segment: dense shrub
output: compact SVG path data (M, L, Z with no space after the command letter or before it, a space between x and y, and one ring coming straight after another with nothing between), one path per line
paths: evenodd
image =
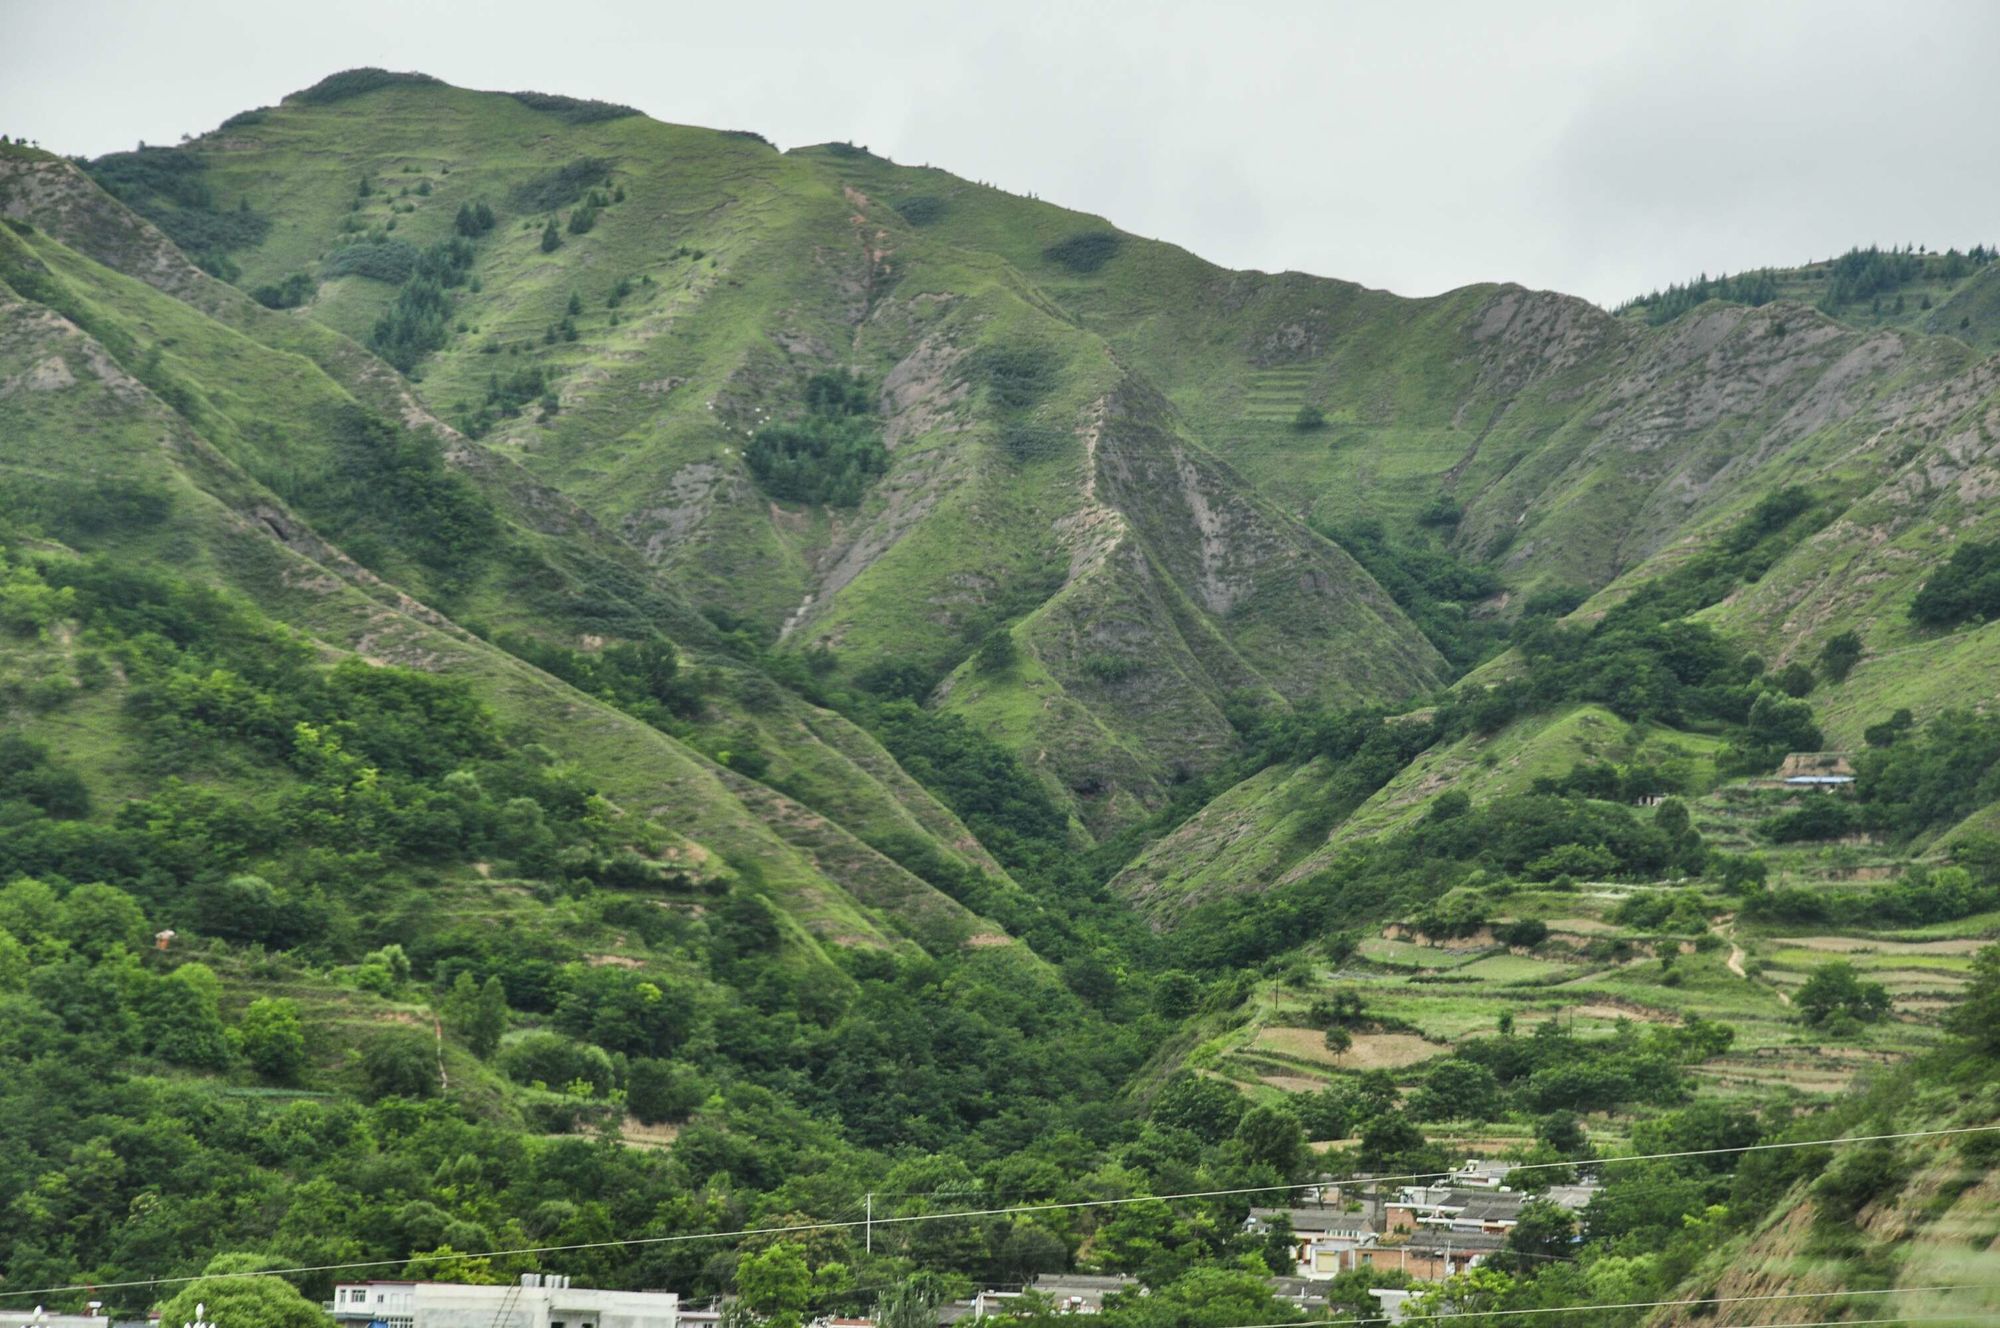
M87 164L88 173L105 189L162 230L173 243L211 274L232 280L237 273L228 253L260 243L269 232L270 219L241 200L232 208L220 208L207 181L207 161L195 152L174 148L142 148L136 152L109 154Z
M1115 257L1122 245L1123 236L1114 231L1098 230L1078 233L1043 249L1043 258L1077 274L1096 273Z
M450 334L452 302L446 291L466 283L474 255L473 242L457 235L417 251L408 279L403 283L390 307L379 316L370 333L369 345L404 374L412 372L423 355L444 347Z
M392 86L443 86L440 79L418 72L394 72L376 67L360 67L332 74L287 99L310 105L331 104L373 91Z
M400 284L409 279L415 269L419 252L418 247L402 240L384 238L355 241L341 246L328 253L321 265L322 276L329 279L347 275L357 275L391 284Z
M944 199L931 195L916 195L897 201L892 206L910 225L922 227L932 225L943 219L949 209Z
M508 204L515 212L548 213L569 205L582 197L591 186L604 180L613 165L607 158L583 157L557 168L539 173L510 191Z
M606 122L641 114L636 108L603 101L529 91L518 91L510 94L515 100L534 110L554 115L566 124L580 125Z
M500 1055L498 1065L509 1078L524 1084L539 1082L554 1090L561 1090L574 1083L586 1083L594 1096L608 1092L613 1082L612 1065L603 1050L550 1033L532 1031L507 1047Z
M457 234L469 239L475 239L491 231L497 222L491 208L485 202L461 204L455 217L454 228Z
M409 551L419 565L448 581L471 571L501 528L489 501L462 477L446 467L439 442L430 435L399 428L358 407L342 409L333 421L341 465L301 489L296 499L305 510L347 540L359 534Z
M805 386L806 410L799 419L758 429L744 455L745 463L763 488L774 497L789 501L844 506L855 505L871 481L888 470L888 455L882 443L872 395L863 381L846 374L814 374Z
M259 286L252 293L252 297L269 309L287 309L300 307L312 298L317 288L317 282L309 273L297 272L289 275L277 283Z
M1932 575L1911 603L1910 616L1921 625L1947 628L1966 621L1985 620L2000 612L2000 541L1984 542L1965 541L1956 546L1949 561Z

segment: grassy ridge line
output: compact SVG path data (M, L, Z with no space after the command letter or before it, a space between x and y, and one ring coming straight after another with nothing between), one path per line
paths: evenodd
M591 518L492 454L463 440L423 414L399 379L343 338L307 322L267 311L191 268L166 289L199 297L249 336L269 339L280 351L275 356L230 340L226 358L212 356L186 365L188 380L263 384L291 374L287 407L319 422L336 407L338 387L319 380L292 355L303 354L344 373L344 380L389 393L388 403L416 422L430 423L449 438L458 463L516 502L516 508L553 538L543 543L551 563L594 575L578 592L600 598L620 584L642 583L636 597L649 622L697 645L714 638L708 624L663 588L650 590L648 573L633 571L629 554L598 537L605 549L590 563ZM893 795L873 771L895 770L893 761L871 740L848 727L838 752L812 740L796 747L796 764L811 768L787 786L877 839L883 836L924 839L934 834L945 859L966 861L1004 882L1006 874L987 858L962 859L960 845L977 843L956 818L905 776ZM70 229L100 214L128 220L122 230L106 221L96 229L121 234L123 242L99 247L148 271L167 268L165 262L137 264L134 257L166 248L164 240L73 171L59 180L67 205L58 220ZM81 261L67 264L78 279L126 295L127 315L157 328L178 312ZM740 711L719 717L707 727L719 735L746 717ZM203 342L198 335L173 338L191 356ZM289 456L309 434L297 428L286 438ZM507 625L506 604L484 607ZM530 617L529 630L544 630L547 621ZM810 708L787 698L790 711L806 713ZM254 399L254 389L234 394ZM59 263L65 251L53 249Z
M311 384L320 397L342 391L389 419L435 433L446 445L446 457L498 504L516 538L534 544L548 575L567 585L561 595L570 602L623 597L633 612L686 644L701 645L714 640L710 625L622 544L597 528L589 514L492 452L471 444L425 409L400 377L354 342L311 321L270 311L188 263L162 234L107 195L70 163L58 160L27 164L0 158L0 199L13 199L12 209L103 265L139 279L191 305L281 357L263 357L260 372L299 372L293 357L314 363L332 382ZM505 601L486 607L508 626ZM325 418L304 413L323 429Z
M1442 487L1466 507L1455 546L1470 557L1494 559L1514 586L1605 585L1700 523L1803 466L1826 467L1909 405L1912 393L1962 373L1974 359L1955 338L1856 329L1792 303L1752 310L1711 305L1660 329L1645 329L1565 297L1485 285L1414 301L1300 274L1229 273L1171 246L1124 234L1103 266L1078 274L1051 259L1067 236L1116 233L1105 220L848 150L801 150L880 199L919 207L923 231L1007 256L1168 390L1200 436L1282 503L1336 524L1372 514L1408 519ZM1325 409L1325 427L1301 435L1289 416L1306 403Z
M200 495L199 517L148 536L173 565L205 569L203 575L245 591L279 617L344 650L473 677L502 715L545 734L547 743L587 767L613 801L653 813L712 858L758 861L774 894L815 934L885 943L893 937L734 796L720 767L675 740L571 690L452 627L416 602L386 593L379 581L340 558L329 566L307 560L275 539L266 514L309 536L310 527L191 432L185 422L121 373L124 397L114 410L143 416L140 434L164 427L180 448L207 458L206 470L234 481L224 494L254 511L216 507L199 485L182 488ZM990 929L883 857L850 841L844 831L819 829L811 842L841 845L844 871L859 889L879 891L892 885L914 924L926 917L964 917L959 930ZM75 427L69 411L54 411L23 434L29 473L63 476L72 470L61 442ZM178 329L184 348L203 334L197 324ZM804 817L804 809L782 798L775 806ZM345 571L352 580L327 577L327 570ZM46 398L50 407L61 405L61 391ZM214 329L226 347L233 334ZM356 588L357 583L374 587L373 597ZM933 805L931 820L947 815Z
M1071 434L1078 419L1128 377L1097 339L1011 263L935 240L812 162L636 118L514 138L520 107L437 88L389 87L324 108L279 108L257 125L196 144L222 198L261 199L296 166L375 184L355 215L352 194L315 185L284 198L272 234L303 228L330 245L349 215L384 224L384 193L413 178L429 192L395 200L396 237L441 238L460 203L495 199L501 224L479 244L478 289L462 296L464 331L424 366L424 397L447 412L490 373L534 358L556 374L559 414L503 425L489 442L586 506L685 584L694 597L771 627L789 623L788 642L830 641L855 668L910 653L936 671L962 658L964 622L1020 600L1074 551L1058 523L1080 520L1078 493L1096 482ZM893 471L855 511L795 511L765 502L749 485L739 458L747 433L786 407L804 370L853 362L888 384ZM522 179L586 157L605 161L613 197L587 234L565 234L553 253L540 250L538 221L505 205ZM1030 420L1036 445L1014 457L995 449L994 409L979 396L979 356L1024 341L1049 348L1054 369ZM1384 621L1350 624L1356 636L1403 633L1388 665L1352 686L1401 694L1416 685L1399 664L1423 648L1392 609ZM1071 730L1109 768L1127 765L1092 729L1134 740L1091 688L1080 689L1093 722ZM1220 654L1302 657L1275 613ZM340 306L358 279L344 277L308 311L338 326L360 327ZM246 280L268 279L304 254L245 252ZM1148 576L1170 563L1189 535L1177 526L1171 541L1150 540ZM1162 762L1152 753L1152 774L1113 802L1153 799ZM1365 575L1330 564L1326 573L1368 597ZM578 340L545 342L546 328L568 317ZM604 292L629 278L637 291L614 311ZM1341 663L1368 665L1368 653L1353 651ZM1247 681L1232 661L1228 686ZM418 113L436 99L436 124Z

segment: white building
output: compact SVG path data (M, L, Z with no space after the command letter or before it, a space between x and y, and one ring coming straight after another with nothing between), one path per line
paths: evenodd
M1485 1189L1497 1189L1503 1187L1513 1168L1513 1164L1507 1162L1481 1159L1468 1159L1451 1174L1450 1185L1462 1188Z
M486 1285L399 1281L368 1281L337 1284L328 1312L344 1328L380 1325L384 1328L678 1328L678 1295L667 1292L634 1292L572 1287L567 1276L523 1274L518 1284Z
M112 1321L101 1313L102 1302L93 1301L89 1312L82 1314L48 1311L40 1307L16 1310L0 1310L0 1328L110 1328Z

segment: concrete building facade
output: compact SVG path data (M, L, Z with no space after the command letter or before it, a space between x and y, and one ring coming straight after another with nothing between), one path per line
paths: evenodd
M678 1328L678 1295L668 1292L635 1292L573 1287L566 1276L525 1273L517 1284L489 1285L400 1281L369 1281L338 1284L327 1310L342 1328L566 1328Z

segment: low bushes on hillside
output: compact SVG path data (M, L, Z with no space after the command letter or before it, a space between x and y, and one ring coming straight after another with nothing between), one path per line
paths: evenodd
M1045 259L1074 273L1085 275L1099 271L1115 257L1122 247L1123 237L1117 232L1106 230L1079 232L1045 248L1042 255Z

